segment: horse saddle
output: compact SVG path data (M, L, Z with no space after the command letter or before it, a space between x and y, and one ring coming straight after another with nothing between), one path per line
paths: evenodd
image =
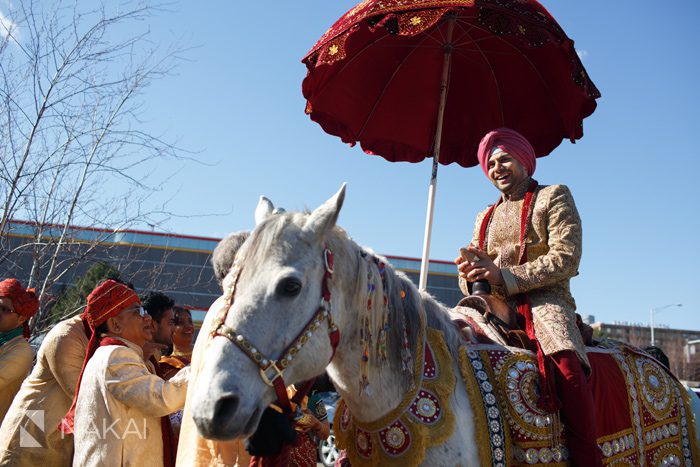
M462 318L459 307L467 307L477 310L484 319L486 325L497 334L505 345L536 351L535 343L527 336L524 317L506 301L499 297L491 294L491 288L487 282L478 281L469 288L472 294L462 299L453 311L457 315L454 319L459 328L463 328L462 323L473 322L473 320ZM592 328L583 322L580 315L576 314L576 322L583 339L585 346L594 346Z
M487 326L493 331L500 336L501 340L508 346L534 350L533 343L529 338L524 330L525 328L524 318L505 301L498 297L488 294L479 294L465 297L459 302L457 310L461 307L467 307L477 310L483 317Z

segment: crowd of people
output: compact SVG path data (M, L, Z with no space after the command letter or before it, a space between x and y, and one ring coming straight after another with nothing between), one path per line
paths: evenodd
M60 322L45 336L38 351L35 366L30 370L34 355L21 329L27 318L36 312L39 304L31 289L26 290L13 278L0 283L2 302L2 337L9 339L0 348L3 368L13 367L12 378L0 386L3 400L8 400L0 428L0 465L127 465L174 465L176 444L171 419L184 405L190 367L183 365L174 372L170 363L176 357L187 363L186 350L192 346L192 323L186 324L187 310L179 310L181 323L175 318L173 300L158 291L139 297L130 285L111 279L103 281L89 294L83 313ZM173 343L173 334L190 335L189 347L179 339L177 356L162 355Z
M82 313L59 322L44 336L36 356L28 342L29 332L28 321L38 310L39 302L33 289L25 289L18 280L11 278L0 282L0 439L0 465L27 466L68 466L175 465L178 441L190 371L195 334L191 312L163 293L151 291L139 296L131 284L111 279L100 282L88 296ZM259 449L265 455L239 456L238 464L316 466L316 450L310 432L327 438L329 429L323 405L305 398L298 419L289 423L294 443L284 453L285 464L279 464L279 450ZM221 283L247 233L238 233L223 239L213 257L215 277Z

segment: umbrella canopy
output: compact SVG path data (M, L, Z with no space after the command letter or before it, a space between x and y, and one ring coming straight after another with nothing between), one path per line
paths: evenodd
M538 157L547 155L566 138L575 141L583 136L582 120L593 112L600 94L589 78L569 38L549 13L535 0L366 0L349 11L330 28L303 59L308 71L302 85L307 114L327 132L352 145L359 142L365 152L381 156L390 161L420 162L427 157L433 157L419 287L426 290L429 252L438 165L455 162L464 167L476 166L478 143L485 134L496 128L509 127L523 134L531 143Z
M439 160L443 165L455 162L464 167L475 166L478 142L487 132L500 127L509 127L522 133L532 144L538 156L548 155L565 138L573 141L583 136L582 120L594 111L599 92L588 76L570 40L545 8L533 0L475 0L453 1L417 0L368 0L351 9L330 28L302 60L309 70L302 87L307 102L306 113L326 131L351 144L358 142L367 153L379 155L390 161L418 162L433 155L439 111L442 70L446 51L452 52Z

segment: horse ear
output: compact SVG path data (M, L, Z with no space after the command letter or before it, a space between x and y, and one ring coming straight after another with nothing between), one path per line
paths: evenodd
M262 222L268 217L273 214L274 209L274 205L269 199L264 196L261 196L258 204L255 211L255 222L257 226Z
M324 234L331 229L335 225L344 201L346 187L346 183L343 183L338 192L332 197L312 212L306 222L304 228L305 231L315 232L319 234Z

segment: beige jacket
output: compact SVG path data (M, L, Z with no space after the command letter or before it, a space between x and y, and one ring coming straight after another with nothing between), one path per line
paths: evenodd
M31 368L34 355L33 351L23 336L18 336L10 340L0 347L0 423L3 420L9 408L23 381L28 374Z
M76 316L58 323L45 337L38 352L37 361L29 377L25 379L0 429L0 465L56 467L70 465L73 452L73 436L60 433L58 424L69 408L75 393L75 389L85 355L88 340L80 317ZM43 426L28 421L27 416L28 411L42 411ZM24 429L24 442L21 447L20 426ZM36 442L35 447L28 446L27 440Z
M183 415L177 454L177 466L188 467L203 467L214 466L221 467L248 466L250 458L243 446L243 440L221 441L213 441L202 438L199 434L192 418L190 407L191 392L187 398ZM196 384L197 376L201 367L206 346L210 338L211 324L213 319L224 304L224 300L222 296L210 307L197 338L192 355L191 372L192 385Z
M510 201L505 199L494 211L487 234L487 253L500 269L506 286L496 291L510 299L517 294L527 292L530 299L536 336L545 354L549 355L564 350L574 350L585 367L589 367L584 345L575 321L575 302L571 294L569 284L570 279L578 274L578 268L582 252L582 226L573 198L568 188L563 185L540 186L536 189L531 218L526 239L528 260L524 265L517 265L519 253L520 220L524 198L528 183L524 184L512 194ZM474 229L472 244L478 247L480 229L487 210L478 214ZM465 280L460 277L460 287L464 294L468 294Z
M189 378L189 367L185 368L167 382L150 372L144 361L142 348L124 339L128 347L112 345L99 347L86 366L80 387L75 416L75 450L73 465L82 467L91 466L99 467L120 466L150 467L163 465L163 449L160 417L173 413L183 407Z

